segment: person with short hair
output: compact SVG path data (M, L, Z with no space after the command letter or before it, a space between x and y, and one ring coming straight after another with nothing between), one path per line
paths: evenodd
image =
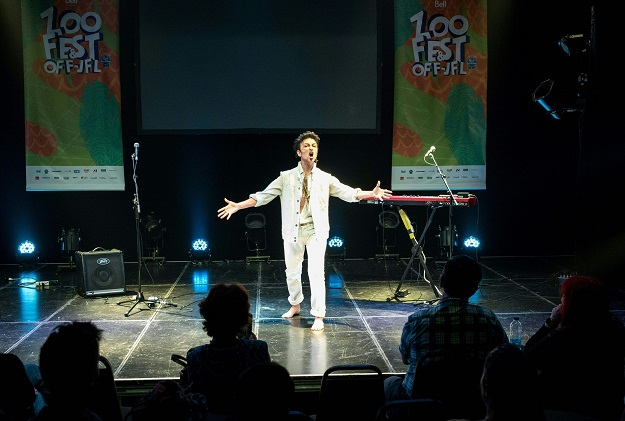
M39 362L39 367L46 393L44 397L46 405L31 419L35 421L60 420L76 420L101 421L101 417L90 408L94 401L98 382L99 373L100 343L103 331L90 321L75 321L56 326L40 349Z
M450 349L469 354L483 359L497 345L508 342L508 337L495 313L486 307L471 303L469 299L477 290L482 277L482 269L477 261L467 255L453 255L445 264L439 279L439 287L442 296L435 305L425 304L417 306L404 325L399 346L402 361L409 366L404 376L390 376L385 379L385 390L386 400L411 399L417 363L429 352Z
M343 184L334 176L320 169L317 165L320 137L312 131L307 131L297 136L293 143L293 149L299 161L297 167L283 172L263 190L252 194L245 201L235 202L225 199L226 205L218 210L218 218L229 220L232 215L242 209L266 205L278 196L281 200L282 232L286 270L286 280L289 293L288 300L291 306L289 310L282 314L282 318L291 318L300 314L300 304L304 299L301 278L305 251L308 258L308 275L310 283L310 293L311 313L315 318L311 328L314 332L323 330L326 311L325 266L325 253L330 230L328 206L330 197L336 197L347 202L356 202L365 198L383 200L391 195L391 190L381 188L379 180L373 190L366 191Z

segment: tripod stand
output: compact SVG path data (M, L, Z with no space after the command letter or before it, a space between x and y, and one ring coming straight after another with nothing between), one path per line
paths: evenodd
M142 241L140 227L140 205L139 201L137 177L136 173L138 157L138 151L139 143L134 143L135 153L131 157L133 165L133 179L135 187L135 192L133 202L133 206L135 217L136 238L138 271L137 276L138 290L134 299L121 301L116 304L120 305L132 302L134 303L124 315L127 317L131 314L132 310L140 303L145 304L150 310L157 305L173 306L176 307L175 303L161 301L161 300L155 297L150 297L146 300L142 291L141 276L141 268L143 263L142 252Z

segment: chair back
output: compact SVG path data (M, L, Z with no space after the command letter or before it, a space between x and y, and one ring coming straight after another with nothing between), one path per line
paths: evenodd
M379 408L384 402L384 379L381 371L377 366L370 364L344 364L330 367L324 372L321 382L315 421L351 420L368 421L374 421Z
M473 355L467 351L459 350L447 350L427 354L417 363L415 374L412 399L432 398L442 402L446 419L458 418L471 419L482 419L485 415L486 408L481 395L480 382L483 370L484 358Z
M108 359L104 356L100 356L99 374L96 393L94 400L91 406L92 411L98 414L103 421L122 421L123 418L120 401L118 397L112 366Z
M422 399L394 400L385 402L379 409L376 416L376 421L444 421L447 419L444 415L442 402L438 400L428 398Z

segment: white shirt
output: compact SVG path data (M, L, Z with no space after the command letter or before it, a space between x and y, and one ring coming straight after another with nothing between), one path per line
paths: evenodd
M297 241L300 216L299 212L304 176L304 172L300 161L297 167L290 170L280 172L280 176L271 182L264 190L251 194L250 197L256 200L256 208L272 201L275 197L280 196L281 202L282 234L282 240ZM330 197L336 197L347 202L358 202L356 195L362 190L341 183L337 178L319 168L315 165L311 173L309 181L309 188L310 196L309 205L313 220L316 235L320 238L328 238L330 228L328 206Z

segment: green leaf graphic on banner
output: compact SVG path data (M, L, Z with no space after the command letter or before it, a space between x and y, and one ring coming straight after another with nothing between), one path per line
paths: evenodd
M85 88L82 99L82 104L80 112L80 132L89 153L98 166L122 166L122 150L121 127L120 110L114 96L110 95L107 87L100 82L89 83Z
M475 95L474 89L465 83L458 83L452 87L446 112L445 121L445 137L449 139L452 152L458 161L459 165L484 165L486 149L485 143L486 135L486 122L484 106L481 97Z

